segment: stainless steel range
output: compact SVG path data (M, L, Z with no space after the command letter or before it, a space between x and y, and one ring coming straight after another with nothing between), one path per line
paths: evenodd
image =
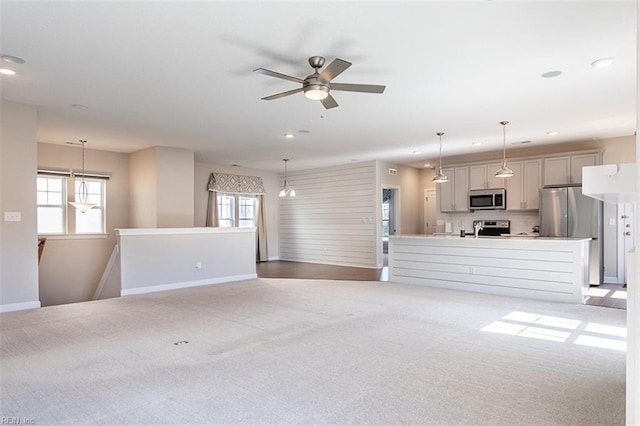
M479 223L481 228L477 234L483 236L499 236L502 234L510 234L510 220L474 220L473 222L474 230L477 223Z

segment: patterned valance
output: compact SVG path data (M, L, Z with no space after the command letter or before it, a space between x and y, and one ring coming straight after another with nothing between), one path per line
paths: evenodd
M261 177L240 175L224 173L211 173L209 179L207 186L207 190L210 191L239 194L251 194L256 195L265 193L263 182Z

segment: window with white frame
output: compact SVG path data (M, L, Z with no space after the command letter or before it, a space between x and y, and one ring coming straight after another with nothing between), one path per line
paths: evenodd
M218 226L223 227L255 227L257 214L258 201L257 197L246 195L235 194L217 193L217 200Z
M37 233L43 235L73 235L102 234L106 233L106 178L102 176L98 178L85 177L88 193L87 201L96 205L84 213L68 205L68 201L78 201L81 176L74 176L69 173L48 174L39 172L37 179Z
M75 234L105 233L104 197L105 193L105 181L100 179L85 178L85 182L87 187L87 203L97 204L83 214L79 209L75 209ZM75 178L75 199L79 200L79 195L81 179Z
M59 176L38 176L37 181L37 226L38 234L66 234L66 207L67 199L66 195L67 177Z

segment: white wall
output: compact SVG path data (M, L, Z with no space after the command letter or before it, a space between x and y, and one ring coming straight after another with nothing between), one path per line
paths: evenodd
M297 197L280 197L280 258L284 260L375 268L379 267L377 256L378 212L381 201L376 184L376 161L371 161L338 166L291 172L287 174L289 185L296 191Z
M43 306L80 302L91 300L116 243L115 228L129 227L129 154L89 149L85 149L85 163L87 171L107 173L111 175L106 185L106 228L107 238L97 238L85 235L82 239L59 237L48 238L42 258L39 265L39 278L40 300ZM79 147L39 143L38 148L38 167L48 167L70 169L79 167L81 153ZM102 297L116 297L119 293L105 293ZM72 208L69 214L75 214Z
M277 260L279 257L279 249L278 196L279 188L278 173L236 166L225 166L225 165L196 162L194 176L194 214L196 227L204 227L206 220L206 213L208 196L207 185L210 173L214 172L253 176L257 176L262 178L266 193L264 198L265 202L266 225L267 229L267 248L269 260Z
M154 229L127 229L119 230L119 234L122 296L128 295L248 279L256 278L255 245L255 228L156 228Z
M38 282L36 196L37 140L36 134L37 122L37 107L2 100L0 118L0 211L21 212L21 222L0 222L0 311L6 311L39 307Z

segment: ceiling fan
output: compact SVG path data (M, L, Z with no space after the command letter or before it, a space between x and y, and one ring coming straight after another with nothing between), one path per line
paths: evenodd
M262 68L255 69L254 72L295 82L302 85L300 88L276 94L262 98L264 100L272 100L277 99L304 91L305 97L314 100L320 100L323 106L327 109L333 108L339 105L331 95L330 90L370 93L383 93L386 86L380 85L357 84L341 83L331 83L332 80L351 66L351 63L338 58L334 59L321 73L319 69L323 67L325 62L325 58L320 56L312 56L308 60L311 67L314 68L314 73L309 75L303 79L276 72Z

